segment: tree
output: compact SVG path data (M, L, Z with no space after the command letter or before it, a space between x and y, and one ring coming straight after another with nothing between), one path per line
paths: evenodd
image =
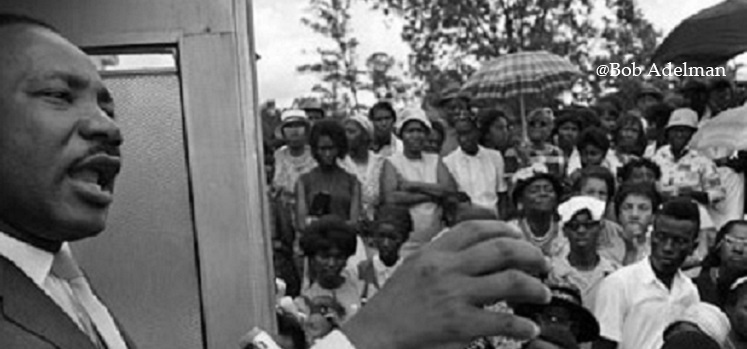
M630 61L652 52L658 35L637 9L633 0L385 0L368 0L373 6L401 16L405 18L402 37L413 50L412 69L414 74L428 82L433 90L439 89L432 83L447 71L456 73L459 82L463 82L475 69L479 62L517 51L544 50L566 57L578 65L581 70L591 75L599 62L596 56L610 51L610 59L626 58ZM596 91L601 90L601 80L590 81ZM604 14L602 21L599 14Z
M319 62L304 65L297 67L297 71L304 73L312 73L321 75L323 83L316 89L323 89L327 91L332 101L333 111L349 107L351 97L353 105L358 105L357 93L362 84L358 76L366 73L358 70L356 63L356 49L359 43L352 35L350 24L350 10L352 0L310 0L309 17L302 18L301 22L315 32L332 40L334 44L332 48L324 47L316 48L319 56ZM345 91L350 92L350 98L346 97Z

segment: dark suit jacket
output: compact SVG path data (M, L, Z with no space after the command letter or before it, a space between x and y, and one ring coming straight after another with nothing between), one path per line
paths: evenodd
M0 349L96 349L90 340L55 302L14 264L0 255ZM129 349L136 348L121 326L117 325Z

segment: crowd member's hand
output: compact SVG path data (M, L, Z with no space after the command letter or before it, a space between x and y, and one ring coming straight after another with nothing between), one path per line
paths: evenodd
M547 273L550 267L539 249L520 239L520 233L504 223L496 221L469 221L458 225L442 237L407 258L388 282L353 318L343 325L343 331L357 349L369 349L462 348L476 337L502 335L529 340L539 335L539 328L530 320L510 314L493 312L483 309L484 305L503 300L514 302L547 303L550 299L550 293L540 280L529 275Z

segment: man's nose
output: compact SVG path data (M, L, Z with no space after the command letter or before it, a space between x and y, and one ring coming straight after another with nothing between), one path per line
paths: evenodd
M123 142L121 131L115 120L100 108L96 106L96 110L91 112L90 117L82 118L79 122L79 126L80 134L85 138L91 140L95 140L108 145L115 146L120 146Z
M665 238L662 244L663 250L666 251L673 251L674 249L674 243L673 239L669 238Z

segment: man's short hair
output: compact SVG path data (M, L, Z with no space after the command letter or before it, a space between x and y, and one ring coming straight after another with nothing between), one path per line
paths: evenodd
M695 223L694 236L696 240L700 229L700 212L697 203L690 199L686 198L675 198L663 203L657 214L657 218L665 216L680 221L689 221ZM655 224L657 224L655 220Z
M586 146L591 145L600 149L605 153L610 147L610 141L605 131L597 127L589 127L581 132L578 138L577 143L577 147L579 151L585 148Z
M13 25L23 25L40 27L51 31L57 33L59 33L54 27L43 21L24 15L20 14L8 13L0 13L0 28Z

